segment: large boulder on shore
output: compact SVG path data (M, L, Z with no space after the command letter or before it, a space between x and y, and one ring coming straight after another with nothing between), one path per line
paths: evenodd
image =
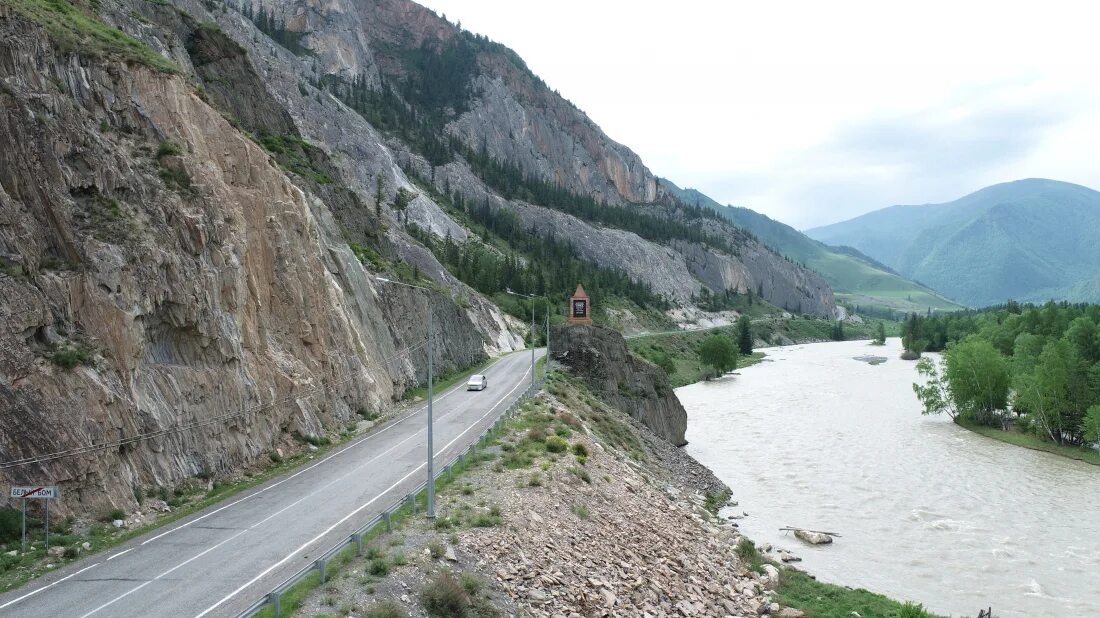
M601 399L638 420L657 435L677 446L685 446L686 412L670 386L667 376L663 370L631 354L622 335L616 331L602 327L589 325L566 325L552 330L550 353L554 361L566 366L571 372L584 380Z

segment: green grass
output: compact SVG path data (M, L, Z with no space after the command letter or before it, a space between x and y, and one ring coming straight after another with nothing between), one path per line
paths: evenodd
M10 0L8 4L25 17L41 25L49 34L54 43L63 51L93 57L120 60L144 65L162 71L174 73L179 71L178 67L141 42L106 24L92 13L63 0Z
M1100 451L1088 447L1059 445L1032 434L1027 434L1016 431L1005 431L998 428L985 426L963 420L959 420L958 424L963 427L981 435L1007 443L1026 448L1045 452L1095 465L1100 466Z
M838 300L848 304L907 312L928 310L929 306L934 311L954 311L964 308L931 290L895 274L881 270L852 256L836 252L824 251L806 260L806 265L821 274L835 291Z
M851 618L854 611L864 618L936 618L936 616L911 603L902 603L881 595L862 589L853 589L818 581L803 572L792 569L783 569L778 590L778 601L782 604L801 609L811 618Z

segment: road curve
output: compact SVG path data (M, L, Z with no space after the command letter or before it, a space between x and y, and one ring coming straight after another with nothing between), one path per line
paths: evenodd
M233 616L425 480L425 406L416 411L313 462L104 553L78 561L0 597L0 617L197 617ZM484 370L490 387L482 392L466 392L463 383L435 397L434 447L437 467L471 445L531 384L531 354L520 352L503 357Z

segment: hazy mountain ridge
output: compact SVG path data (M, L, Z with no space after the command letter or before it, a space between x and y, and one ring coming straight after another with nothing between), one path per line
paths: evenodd
M959 307L924 285L907 280L904 276L853 247L828 245L813 239L789 226L748 208L722 205L696 189L683 189L668 179L660 178L659 183L665 188L684 201L713 209L738 226L751 233L764 244L821 274L843 302L869 309L875 307L906 311L933 309L953 309Z
M1027 179L987 187L949 203L912 206L893 206L847 221L810 230L806 234L824 242L849 244L910 277L925 282L973 306L998 304L1010 299L1041 302L1049 299L1092 302L1100 300L1096 278L1100 263L1100 193L1083 186L1045 179Z

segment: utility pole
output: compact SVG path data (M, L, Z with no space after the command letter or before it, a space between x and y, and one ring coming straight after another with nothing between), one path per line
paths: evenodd
M434 374L433 370L434 342L433 313L429 298L427 302L428 321L427 326L428 383L427 406L427 511L426 515L430 520L435 518L434 456L433 433L433 426ZM430 294L431 289L423 286L419 286L391 280L380 276L375 276L377 280L384 282L425 291Z
M536 346L535 341L535 303L531 302L531 328L530 332L531 338L531 387L533 391L536 384L535 350ZM547 350L549 350L549 298L543 296L547 303L546 330L546 342ZM523 297L534 300L540 298L540 296L518 293L506 288L506 293L514 296ZM544 364L544 380L546 375L546 367Z

